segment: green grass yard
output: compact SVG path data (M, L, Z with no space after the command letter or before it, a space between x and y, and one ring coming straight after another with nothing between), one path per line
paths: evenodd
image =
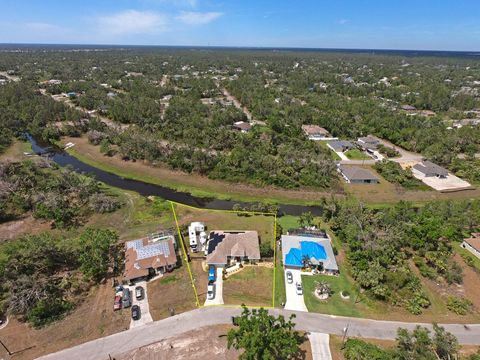
M363 152L358 149L352 149L345 152L344 153L349 159L354 160L371 160L372 158Z

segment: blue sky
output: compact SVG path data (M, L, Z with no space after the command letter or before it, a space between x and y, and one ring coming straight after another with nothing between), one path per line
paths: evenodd
M433 50L459 50L480 51L480 0L263 0L74 0L0 0L0 43L62 43L87 44L179 45L252 46L335 48L420 49Z

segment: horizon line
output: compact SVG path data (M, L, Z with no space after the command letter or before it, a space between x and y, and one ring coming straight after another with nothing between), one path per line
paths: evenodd
M480 50L453 50L431 49L417 49L395 48L359 48L325 47L305 47L283 46L256 46L218 45L176 45L144 44L107 44L71 43L31 43L23 42L19 43L9 42L0 42L0 47L5 46L67 46L71 47L75 46L90 47L124 47L128 48L143 47L172 48L180 48L193 49L197 48L228 49L247 49L270 50L298 50L345 51L375 51L392 52L396 51L401 52L429 52L433 53L437 52L448 53L469 53L480 56Z

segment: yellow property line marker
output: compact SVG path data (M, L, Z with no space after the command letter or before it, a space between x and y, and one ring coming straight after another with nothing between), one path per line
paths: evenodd
M178 205L196 210L215 212L223 212L239 214L258 215L273 216L274 218L273 240L274 260L273 280L272 291L272 306L247 306L251 308L262 308L271 309L275 308L276 275L277 269L276 235L277 213L267 212L225 210L202 208L192 206L168 200L171 206L177 228L179 239L182 245L182 249L185 255L185 259L195 296L197 307L206 307L200 304L197 291L195 286L192 272L188 260L187 252L180 229L174 207L174 205ZM240 305L211 304L207 306L239 307Z
M189 275L194 293L197 307L200 307L199 299L198 296L194 281L193 275L191 269L189 265L187 252L185 246L181 233L175 211L173 202L169 201L171 206L172 211L176 225L178 233L179 239L182 245L182 249L184 254L185 260L189 274Z

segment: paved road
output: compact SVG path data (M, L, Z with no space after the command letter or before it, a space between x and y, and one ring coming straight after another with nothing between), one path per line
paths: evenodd
M61 360L68 359L97 360L108 359L109 354L113 355L118 354L199 328L206 326L221 324L230 324L232 316L240 315L241 309L237 308L214 306L216 307L206 307L188 312L140 327L131 329L106 337L95 340L52 354L39 358L45 360ZM298 330L339 335L343 335L343 329L348 325L348 336L394 340L396 335L398 327L413 329L417 324L341 317L312 313L289 311L281 309L274 309L269 311L274 315L288 316L292 314L296 315L295 323ZM467 344L480 345L480 324L470 325L466 329L463 325L453 324L446 324L444 328L456 336L461 344ZM432 327L428 324L418 324L423 326Z
M301 275L301 271L297 269L289 269L285 270L285 274L286 298L285 309L289 310L302 311L308 312L308 310L305 304L303 295L298 295L296 292L296 283L302 283ZM288 271L292 272L293 282L290 284L288 283L286 273Z
M312 350L312 356L313 360L332 360L329 344L329 334L311 332L308 336Z
M339 164L344 165L374 165L376 161L377 160L370 159L372 160L342 160L338 161Z

